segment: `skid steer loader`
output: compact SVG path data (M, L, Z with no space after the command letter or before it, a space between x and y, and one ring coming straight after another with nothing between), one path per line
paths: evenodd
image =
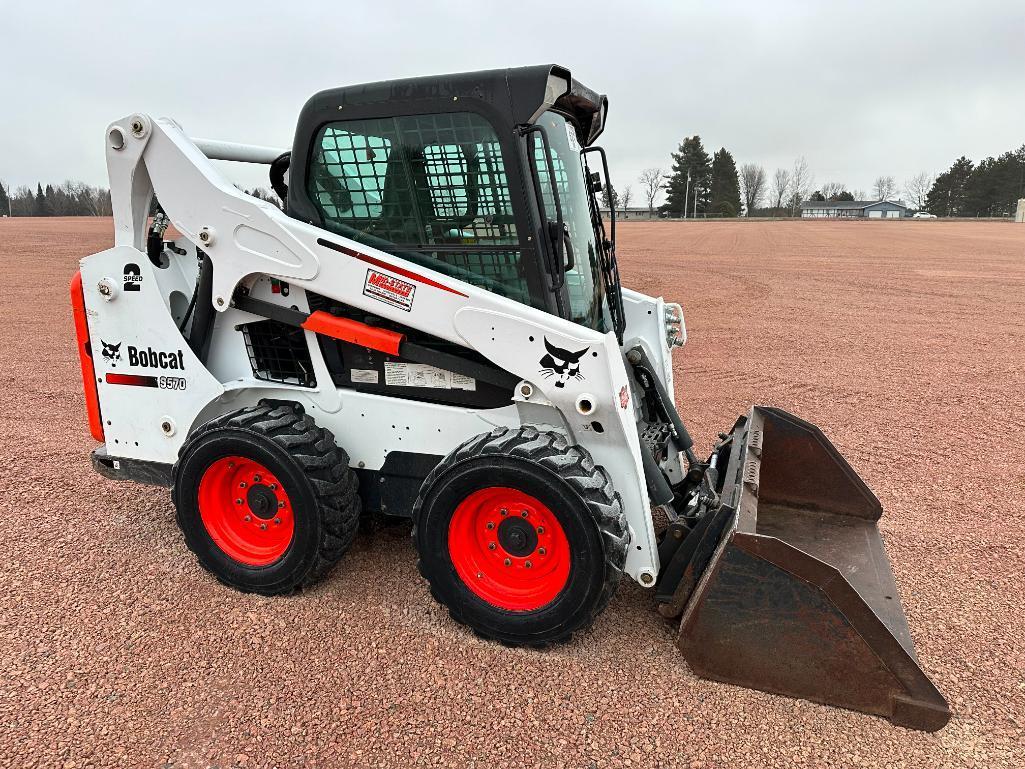
M919 667L877 524L879 501L817 428L777 408L754 407L701 458L674 404L671 352L687 338L680 306L621 287L616 263L614 212L603 222L596 195L609 181L605 153L594 143L606 124L607 100L554 65L354 85L318 93L303 107L290 151L189 138L175 121L136 114L110 124L105 136L116 235L114 248L84 258L70 288L90 427L97 442L92 465L105 477L169 486L186 543L202 566L230 587L271 596L313 585L343 556L366 513L411 517L420 572L455 620L501 643L541 647L571 638L607 606L624 574L652 592L659 611L679 625L679 645L695 674L880 715L907 727L936 731L950 718L946 703ZM284 211L227 183L211 159L265 164Z

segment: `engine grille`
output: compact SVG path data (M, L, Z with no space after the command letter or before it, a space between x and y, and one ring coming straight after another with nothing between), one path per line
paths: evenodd
M276 321L268 320L243 325L242 330L254 375L257 379L306 387L313 387L317 384L308 347L303 330Z

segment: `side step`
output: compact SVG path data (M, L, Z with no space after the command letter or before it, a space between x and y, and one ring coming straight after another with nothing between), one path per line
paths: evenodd
M942 728L950 718L949 706L919 666L893 574L876 524L883 511L877 498L818 428L780 409L756 406L736 423L718 512L708 516L676 547L666 546L658 595L660 613L681 619L678 644L693 672L703 677L879 715L900 726L932 732Z

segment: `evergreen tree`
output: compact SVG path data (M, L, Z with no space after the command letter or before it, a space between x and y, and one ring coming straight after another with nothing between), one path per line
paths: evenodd
M966 211L966 187L974 169L974 163L962 155L948 170L937 177L926 198L926 210L937 216L955 216L964 215Z
M11 213L10 208L10 199L3 183L0 181L0 217L7 216Z
M44 189L44 196L49 216L61 216L66 215L63 210L65 201L59 199L55 192L54 187L48 183Z
M710 195L710 202L709 211L729 217L737 217L741 211L741 202L739 178L734 158L724 147L714 154L711 170Z
M850 192L846 190L843 190L829 197L830 202L839 201L853 202L855 199L854 195Z
M704 213L708 211L710 200L711 166L709 157L703 147L699 136L684 138L678 152L672 153L673 165L665 185L666 201L660 209L665 215L682 216L686 198L687 216L693 215L696 197L697 213ZM688 171L690 175L690 190L688 196L687 189Z
M1012 215L1016 208L1018 198L1022 196L1025 185L1025 146L1014 152L1006 152L998 158L987 158L980 162L968 178L965 190L965 207L963 214L984 217Z
M34 201L33 215L38 217L49 216L51 215L51 210L48 202L44 194L41 184L37 183L37 190Z

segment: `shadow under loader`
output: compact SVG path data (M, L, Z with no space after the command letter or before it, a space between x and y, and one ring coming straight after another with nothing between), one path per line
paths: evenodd
M662 566L657 596L660 614L680 621L678 644L692 670L702 677L879 715L908 728L935 732L950 720L949 706L919 666L894 577L877 525L882 512L879 500L818 428L782 410L755 405L719 445L711 463L726 469L719 477L718 507L692 527L671 523L659 549Z

